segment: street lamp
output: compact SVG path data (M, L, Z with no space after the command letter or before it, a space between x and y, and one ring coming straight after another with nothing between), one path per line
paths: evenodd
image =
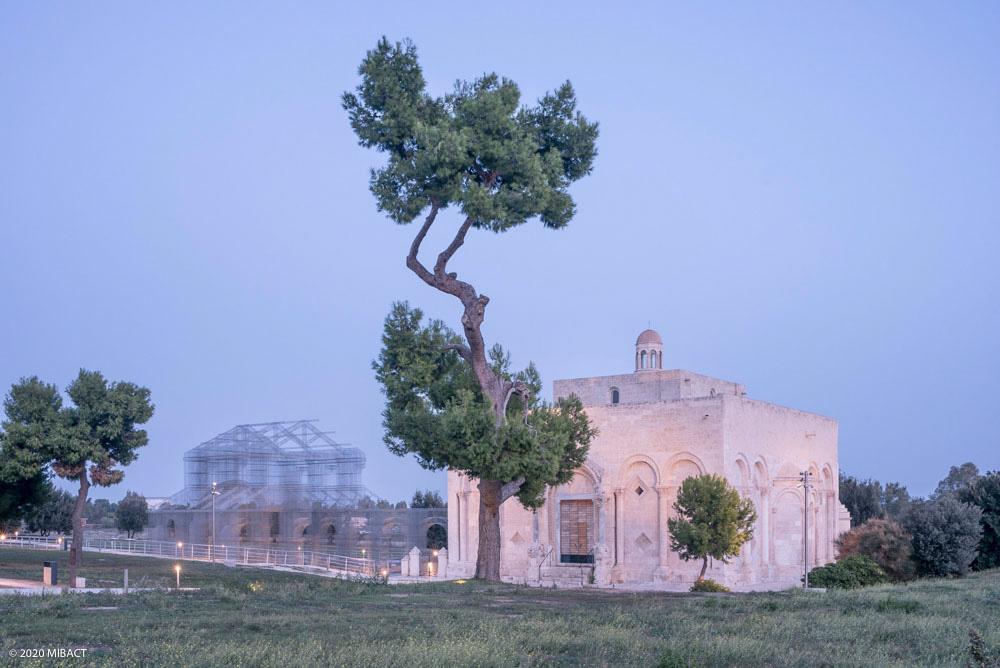
M215 507L216 506L215 497L219 495L220 493L217 488L217 482L213 481L211 490L212 502L212 533L210 551L212 561L214 562L214 551L216 532Z
M176 576L176 587L179 592L180 586L180 576L181 568L180 564L175 564L174 568Z
M803 497L804 502L803 513L803 589L809 589L809 560L808 537L809 524L808 520L809 504L809 493L812 485L811 480L812 473L808 469L800 472L800 478L804 492Z

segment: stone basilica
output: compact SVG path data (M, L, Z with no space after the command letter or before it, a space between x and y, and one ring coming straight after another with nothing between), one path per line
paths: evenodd
M659 333L646 329L635 342L634 373L554 381L554 397L578 395L598 432L586 461L569 484L548 490L545 506L532 513L512 498L501 506L502 577L513 582L551 586L598 585L642 589L687 589L697 577L701 562L684 562L670 549L667 525L678 488L685 478L704 473L719 473L755 504L758 516L753 538L729 564L711 563L706 576L739 590L779 589L799 585L805 558L810 568L835 560L834 539L849 528L849 515L838 499L837 422L829 418L749 398L743 385L682 370L664 369L663 344ZM448 577L465 577L474 574L478 539L478 493L475 481L453 471L448 473ZM803 470L811 473L807 499L801 480Z

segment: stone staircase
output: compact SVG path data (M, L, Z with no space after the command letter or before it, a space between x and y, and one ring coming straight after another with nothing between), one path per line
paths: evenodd
M590 564L561 564L544 566L540 570L540 585L544 587L571 588L577 588L589 585L594 566Z

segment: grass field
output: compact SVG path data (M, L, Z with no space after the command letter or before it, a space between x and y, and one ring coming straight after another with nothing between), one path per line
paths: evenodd
M591 590L544 590L468 582L397 586L343 582L319 577L185 562L181 586L203 587L199 592L137 592L124 597L100 594L36 597L0 596L0 654L8 665L241 666L529 666L533 665L756 666L965 666L968 661L969 630L977 629L994 650L1000 646L1000 572L994 571L959 580L928 580L906 586L885 586L850 592L809 593L797 592L741 595L631 594ZM90 584L120 585L122 568L128 567L134 586L172 583L172 561L88 553L82 573ZM40 562L53 554L4 548L0 552L0 577L38 577ZM87 647L87 659L9 659L10 648Z

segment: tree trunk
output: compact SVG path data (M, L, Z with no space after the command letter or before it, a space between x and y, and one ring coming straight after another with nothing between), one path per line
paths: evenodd
M72 524L73 531L69 559L68 585L75 589L78 570L82 562L83 542L83 514L90 485L85 465L79 475L80 487L73 511Z
M500 560L501 538L500 532L499 509L502 502L502 482L494 480L480 480L478 487L480 494L478 551L476 569L476 578L496 582L500 582Z
M466 235L476 220L467 216L452 241L438 256L432 271L423 265L418 258L419 249L440 208L437 202L433 202L430 212L412 243L406 261L407 267L429 286L459 299L463 306L462 324L467 345L455 348L472 368L484 397L489 399L497 428L505 423L507 404L512 393L524 394L525 390L523 383L514 383L501 377L493 371L487 359L485 342L481 330L489 297L478 293L471 284L457 278L457 274L448 272L447 265L452 256L464 243ZM510 496L516 493L523 481L507 481L480 479L479 548L477 556L476 577L490 581L500 581L500 548L499 507ZM487 185L491 187L498 175L494 172L487 178Z
M703 564L697 581L703 580L707 569L708 563L708 556L703 557Z

